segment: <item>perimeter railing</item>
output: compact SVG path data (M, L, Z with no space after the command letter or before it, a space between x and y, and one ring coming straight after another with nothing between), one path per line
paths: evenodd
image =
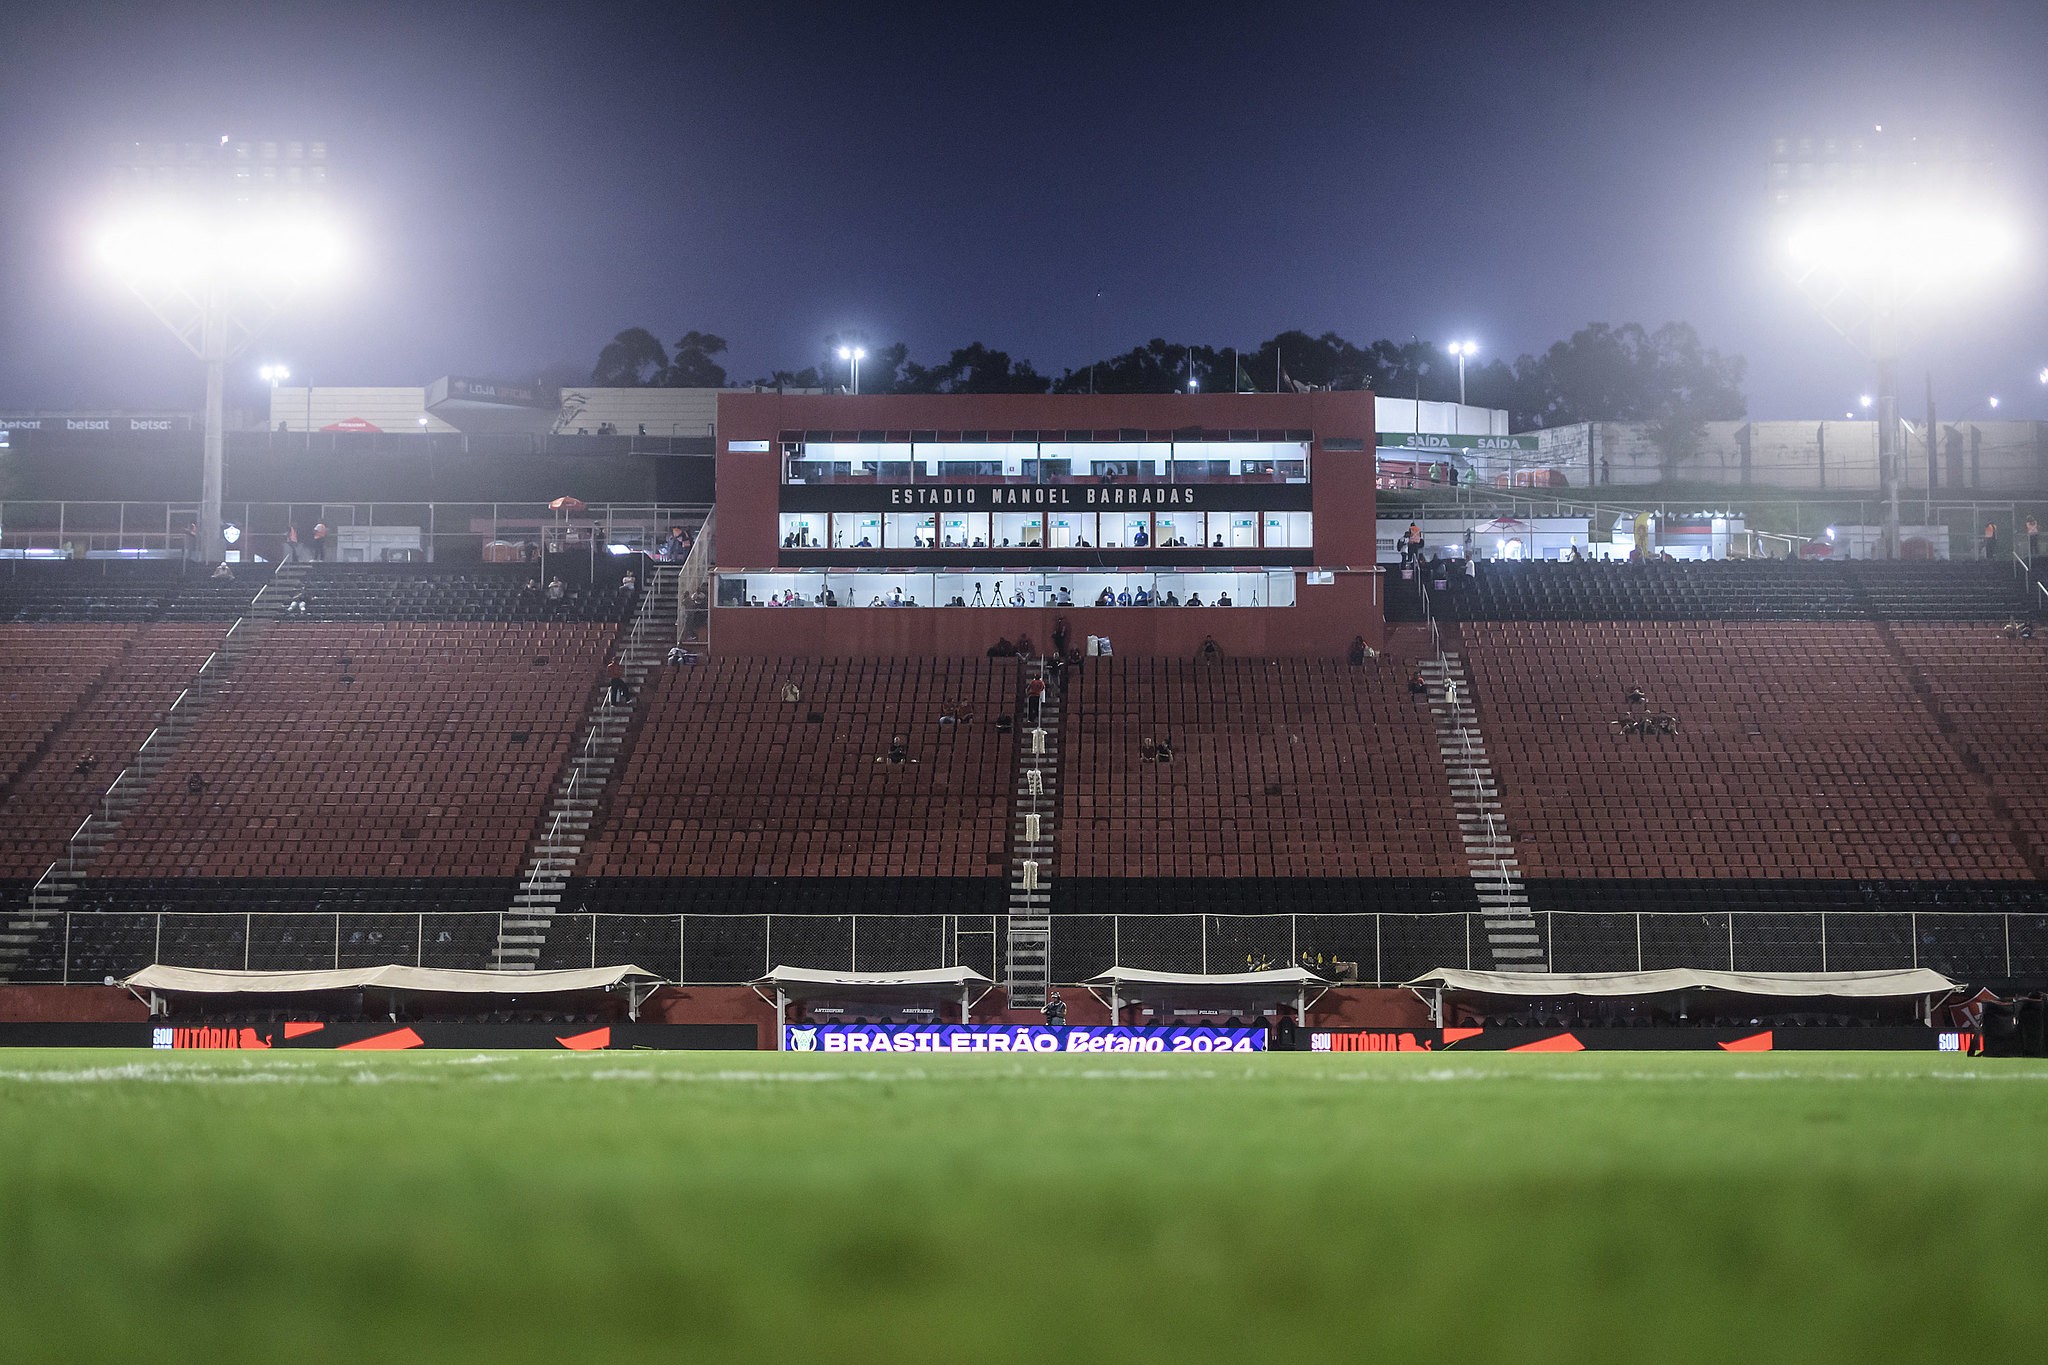
M1926 967L1972 982L2048 979L2048 912L1724 911L1708 913L1538 911L1548 971L1607 972L1679 967L1760 972L1879 970ZM304 970L399 963L442 968L484 968L500 936L500 911L172 912L72 911L50 917L39 936L1 969L12 982L99 983L152 963L205 968ZM1005 917L984 915L577 914L554 915L539 965L559 968L632 963L677 981L704 985L743 983L778 965L849 971L903 971L965 964L999 980ZM1077 982L1114 965L1180 972L1221 973L1302 961L1334 977L1391 986L1439 967L1491 969L1487 938L1477 912L1221 915L1059 915L1053 942L1053 979Z

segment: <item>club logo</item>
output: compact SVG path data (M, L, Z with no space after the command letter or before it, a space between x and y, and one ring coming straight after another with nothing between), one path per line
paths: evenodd
M788 1046L791 1051L809 1052L817 1049L817 1027L802 1028L793 1026L788 1029Z

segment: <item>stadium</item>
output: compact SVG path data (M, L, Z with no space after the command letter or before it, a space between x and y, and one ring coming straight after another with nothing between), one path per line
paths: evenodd
M1633 20L1617 87L1607 26L1561 10L1541 46L1483 11L1421 35L1395 7L1154 24L1103 6L1080 23L984 11L658 17L606 6L331 23L252 14L226 60L164 18L40 30L129 79L59 89L42 62L0 92L0 126L52 134L0 174L0 810L0 1359L944 1359L987 1352L1095 1358L1868 1359L2039 1349L2048 989L2048 406L1988 294L2032 302L2021 223L1976 135L1746 133L1753 214L1709 206L1699 129L1794 115L1756 92L1826 86L1825 62L1767 75L1800 23L1791 6L1767 40ZM206 133L155 93L142 56L189 86L335 123L336 138ZM1951 88L2032 89L1955 65L1930 21L1908 49ZM1769 243L1740 263L1734 216Z

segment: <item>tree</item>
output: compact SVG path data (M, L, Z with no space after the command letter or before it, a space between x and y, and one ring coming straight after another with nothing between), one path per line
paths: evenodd
M602 350L590 377L591 385L607 387L637 387L661 382L669 366L668 356L659 340L645 328L633 327L620 332Z
M1747 362L1702 346L1692 325L1673 321L1650 333L1639 324L1592 324L1551 347L1540 357L1523 356L1516 364L1515 425L1546 427L1601 420L1663 423L1675 442L1679 431L1707 421L1736 419L1746 415L1746 401L1740 389ZM1667 469L1692 454L1679 443L1667 457Z
M1009 354L976 342L954 351L945 363L929 367L906 361L897 391L908 393L1046 393L1053 383L1049 376L1039 374L1026 359L1013 361Z
M716 335L692 330L677 341L673 362L667 368L661 382L671 387L721 388L725 385L728 372L712 358L727 350L727 340Z

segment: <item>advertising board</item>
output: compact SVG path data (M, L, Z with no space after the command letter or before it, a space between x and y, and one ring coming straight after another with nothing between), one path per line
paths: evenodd
M1030 1026L905 1024L809 1024L784 1026L783 1045L787 1051L841 1053L915 1052L1088 1053L1202 1053L1267 1051L1267 1031L1259 1028L1228 1027Z

